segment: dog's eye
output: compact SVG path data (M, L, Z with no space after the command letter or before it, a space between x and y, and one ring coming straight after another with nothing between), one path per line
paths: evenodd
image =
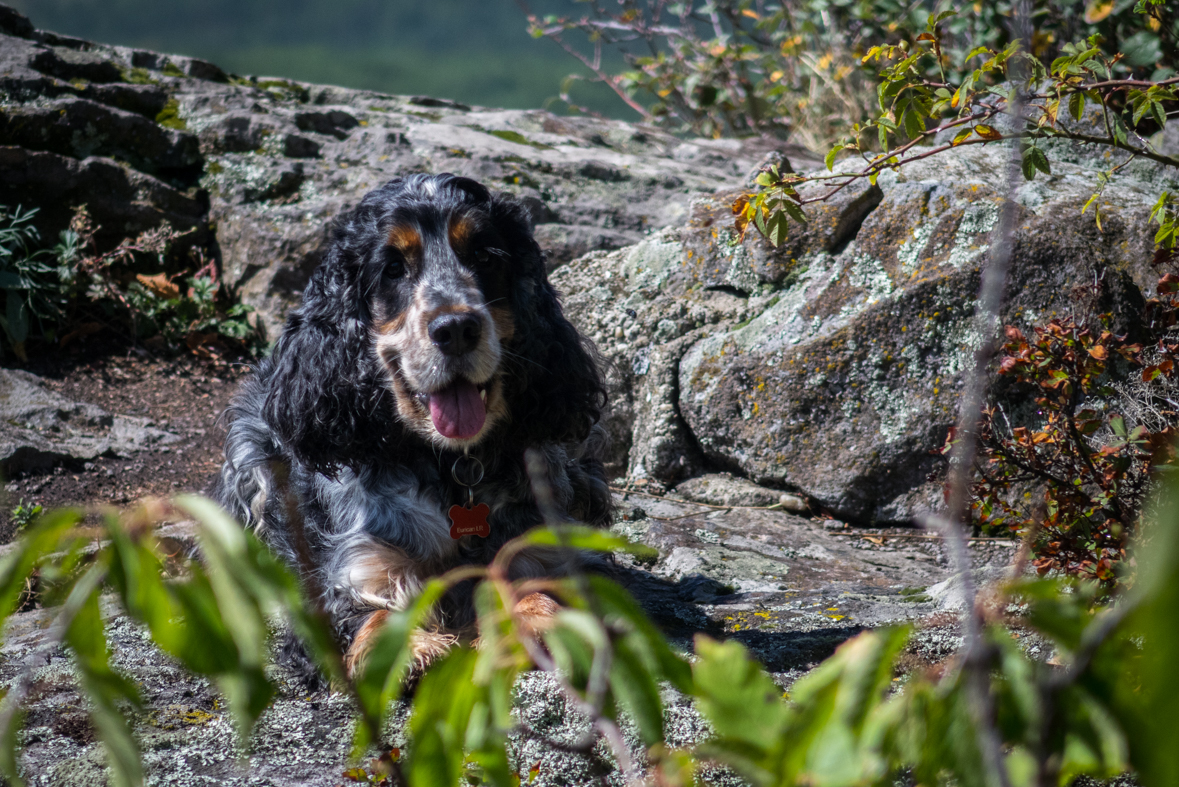
M395 280L401 278L405 273L405 263L399 256L389 255L386 261L385 266L382 272L383 277L390 280Z
M503 250L492 247L480 247L474 254L475 261L481 265L486 264L494 259L503 259L508 256Z

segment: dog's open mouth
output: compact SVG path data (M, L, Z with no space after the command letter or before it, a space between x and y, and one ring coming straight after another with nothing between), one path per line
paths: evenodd
M443 436L450 439L467 439L477 436L483 427L487 416L486 400L487 394L487 385L479 385L460 377L449 385L431 393L418 393L418 399L428 406L434 428Z

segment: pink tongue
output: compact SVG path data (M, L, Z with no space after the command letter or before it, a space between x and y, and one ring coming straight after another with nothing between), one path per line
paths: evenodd
M477 435L482 428L486 418L486 410L477 388L473 383L461 379L446 388L431 394L429 400L429 407L433 424L437 431L445 437L453 439L465 439Z

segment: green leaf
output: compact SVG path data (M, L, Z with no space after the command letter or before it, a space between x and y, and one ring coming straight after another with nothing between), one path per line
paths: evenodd
M1085 101L1085 94L1079 91L1073 93L1069 96L1068 103L1069 112L1075 120L1080 121L1084 113Z
M1161 129L1166 127L1166 112L1161 102L1157 101L1152 101L1150 104L1150 113L1152 117Z
M697 700L701 712L721 738L747 745L760 752L766 752L779 743L789 714L787 706L781 701L782 692L764 672L758 663L750 657L744 647L736 641L718 642L698 633L695 639L696 662L692 666Z
M788 234L788 216L791 204L787 201L783 201L781 208L772 212L765 221L765 236L774 247L779 247L785 240ZM794 210L801 213L795 205Z
M621 705L635 721L641 738L648 747L663 741L663 708L656 679L642 659L633 650L626 639L615 642L610 678L611 689L618 698Z
M974 132L973 128L965 128L957 133L952 140L951 146L955 146L959 145L971 137Z
M51 511L41 516L33 527L25 533L17 543L16 549L0 560L0 620L5 620L14 612L26 587L26 579L34 569L43 564L52 553L71 548L71 544L82 540L76 536L67 541L67 536L83 520L84 512L78 509L67 508Z
M353 754L359 756L379 739L381 729L390 705L400 697L403 686L413 662L413 654L410 641L412 632L419 628L449 587L437 579L428 583L409 608L389 615L360 671L354 678L354 691L362 712L354 737Z
M787 735L790 741L788 758L793 761L790 771L805 774L799 782L827 784L873 783L888 770L876 752L877 742L897 718L883 707L893 676L893 663L909 638L910 627L895 627L862 634L842 644L836 654L794 685L790 696L798 716Z
M103 743L115 784L121 787L134 787L143 783L143 773L139 750L119 706L124 701L138 706L140 700L134 683L111 669L97 593L103 572L93 570L75 586L73 593L85 594L85 601L74 616L67 630L66 640L74 652L80 675L81 689L91 704L90 719Z
M921 116L918 112L911 108L902 115L902 122L907 136L911 139L918 139L926 130L925 124Z
M483 691L472 681L477 655L471 648L461 647L452 650L440 661L433 665L423 678L415 694L413 713L409 725L412 741L407 757L406 770L411 784L417 787L457 785L464 776L465 746L472 715L483 698Z
M828 171L833 171L833 167L836 157L845 147L841 145L836 145L825 155L825 164Z
M629 541L599 529L577 525L561 525L532 529L519 538L524 543L541 546L559 546L576 549L584 549L600 552L609 552L617 550L626 550L630 545Z
M1043 151L1033 146L1029 146L1023 149L1021 164L1021 168L1026 180L1033 180L1036 170L1050 175L1050 168L1048 160Z
M604 577L590 576L588 580L598 606L604 616L616 617L631 627L633 633L628 635L630 646L642 656L649 669L661 680L666 680L680 691L690 695L694 691L692 669L686 660L674 652L661 632L651 621L627 591Z

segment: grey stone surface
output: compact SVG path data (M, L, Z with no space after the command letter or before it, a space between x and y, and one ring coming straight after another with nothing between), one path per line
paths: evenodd
M760 487L746 480L727 473L710 473L684 481L677 485L671 494L672 497L721 506L753 506L764 507L778 505L782 494L776 490Z
M151 421L145 418L112 414L94 405L72 401L44 387L37 376L20 370L0 369L0 470L7 478L22 472L41 470L63 462L81 462L105 455L125 456L133 452L176 442L181 438L173 434L153 427Z

